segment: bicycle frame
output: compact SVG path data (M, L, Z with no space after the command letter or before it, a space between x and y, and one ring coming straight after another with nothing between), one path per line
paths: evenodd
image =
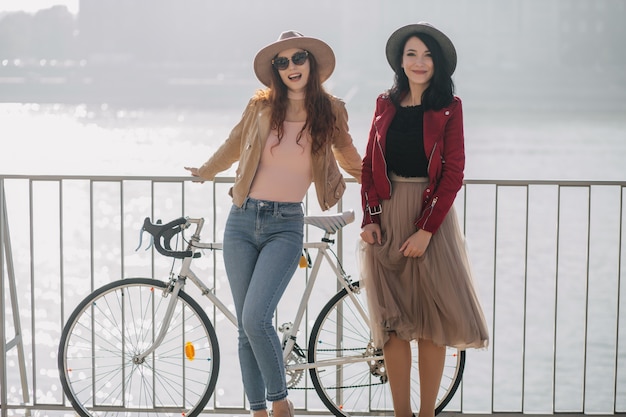
M358 310L364 323L369 327L369 317L355 298L351 279L345 272L341 266L336 264L329 253L331 239L328 231L319 242L305 242L303 246L305 250L316 249L317 253L314 260L306 287L303 292L293 324L283 331L283 356L286 366L286 370L300 371L323 366L334 366L342 364L384 359L382 355L371 357L356 356L352 358L343 357L340 362L336 359L309 363L287 364L287 359L296 344L296 336L301 324L323 260L329 264L342 288L346 289ZM179 291L183 289L187 279L191 280L200 290L233 325L238 326L236 317L205 283L201 280L191 268L191 264L196 252L203 249L216 250L222 249L222 244L213 242L200 242L200 233L204 224L204 218L188 218L186 227L195 223L196 228L192 236L187 249L191 255L183 258L181 267L177 277L171 276L170 284L164 291L163 297L171 296L163 325L151 346L133 358L134 363L140 363L156 349L162 341L167 333L172 314L178 299L177 295Z
M342 288L345 288L350 296L354 300L354 289L351 284L351 279L345 272L342 267L337 265L330 256L328 252L330 245L323 238L321 242L308 242L304 244L304 249L317 249L317 253L310 272L309 280L306 286L290 332L285 335L287 341L283 352L285 361L295 344L296 335L303 318L323 260L325 259L330 266ZM332 366L336 365L335 361L328 360L311 363L286 365L287 370L301 370L324 366ZM369 318L366 312L361 308L360 304L355 301L355 303L364 322L369 326ZM355 357L353 362L363 361L363 357ZM350 360L342 359L342 363L350 362Z

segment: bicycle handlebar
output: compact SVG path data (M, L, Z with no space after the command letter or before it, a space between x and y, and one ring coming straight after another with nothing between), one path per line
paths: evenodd
M170 242L172 238L193 223L200 223L199 228L195 230L199 239L199 231L204 219L193 219L185 217L180 217L162 225L160 220L156 223L152 223L149 217L146 217L142 226L139 246L141 246L141 236L145 230L153 237L153 243L158 252L165 256L180 259L191 257L200 257L201 253L190 250L182 251L178 251L172 250ZM325 233L322 242L334 243L330 236L346 225L354 221L354 210L348 210L341 213L333 214L325 214L314 216L305 216L304 223L322 229Z
M146 231L152 235L154 245L158 252L164 256L182 259L194 255L191 250L181 251L176 251L172 250L170 240L184 229L182 226L187 224L187 219L183 217L178 218L165 224L158 223L152 223L149 217L146 217L141 231ZM163 243L161 243L161 239L163 239ZM197 255L201 255L198 252Z

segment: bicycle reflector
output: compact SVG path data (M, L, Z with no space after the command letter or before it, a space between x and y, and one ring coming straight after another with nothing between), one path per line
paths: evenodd
M191 342L187 342L185 345L185 354L188 360L194 360L195 356L195 349L192 343Z
M311 259L307 250L303 248L303 251L299 261L299 267L302 268L311 267Z

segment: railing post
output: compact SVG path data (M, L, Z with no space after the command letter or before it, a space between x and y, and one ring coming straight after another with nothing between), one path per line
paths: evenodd
M4 304L4 246L5 224L9 223L5 219L4 183L0 178L0 377L2 378L0 381L0 416L5 417L7 414L7 387L6 364L6 346Z
M29 396L23 343L15 277L8 222L7 208L3 180L0 180L0 374L2 378L2 387L0 394L0 416L6 417L8 409L7 382L7 351L15 347L17 348L24 405L29 404ZM6 265L15 336L11 341L7 342L6 337L6 329L4 281L4 266L6 260ZM26 408L26 416L30 416L30 410Z

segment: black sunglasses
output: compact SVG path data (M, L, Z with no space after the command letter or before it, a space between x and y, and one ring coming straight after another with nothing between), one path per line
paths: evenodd
M299 66L302 65L307 61L308 57L308 51L300 51L293 54L290 61ZM283 70L287 69L289 65L290 59L286 57L277 57L272 60L272 65L278 70Z

